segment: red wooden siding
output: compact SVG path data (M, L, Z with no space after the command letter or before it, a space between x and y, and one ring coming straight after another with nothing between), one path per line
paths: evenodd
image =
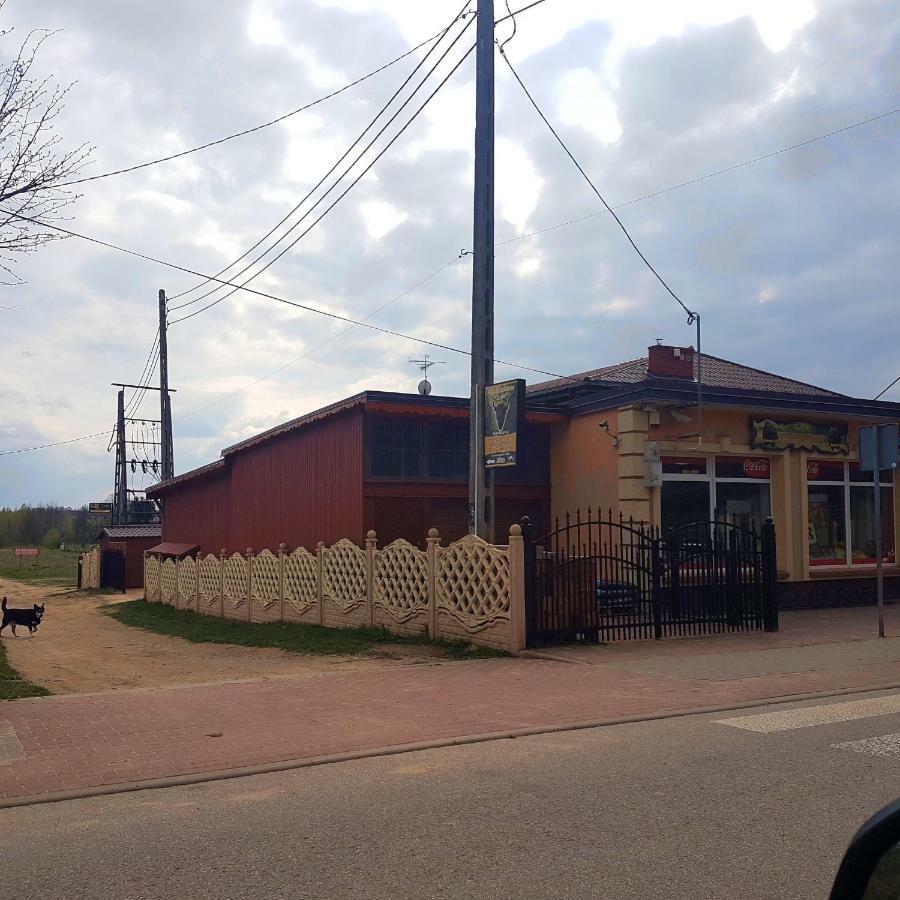
M230 479L229 549L244 551L247 547L276 549L282 541L292 548L301 545L313 550L320 540L330 544L344 537L362 544L364 537L362 494L363 448L363 413L361 409L352 409L245 449L226 458Z
M230 548L228 537L229 509L229 484L227 468L223 468L181 484L164 494L163 534L162 541L169 542L200 544L202 553L219 553L222 548Z
M115 540L104 537L100 542L101 550L124 550L126 567L125 578L125 587L130 588L138 588L143 587L144 578L143 553L159 543L159 538L132 538Z

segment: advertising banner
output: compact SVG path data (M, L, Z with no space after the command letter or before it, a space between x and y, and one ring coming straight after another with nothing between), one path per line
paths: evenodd
M751 448L770 450L799 449L827 454L849 453L848 428L843 424L817 423L798 421L778 421L770 419L751 420Z
M524 420L525 398L525 381L520 379L484 386L484 445L485 467L490 468L514 466L517 464L518 442Z

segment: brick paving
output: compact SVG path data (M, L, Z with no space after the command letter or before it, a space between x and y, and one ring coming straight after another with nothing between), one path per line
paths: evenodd
M889 639L867 638L875 626L872 609L784 615L784 632L630 644L588 649L590 666L533 659L496 659L269 680L151 690L147 689L9 701L0 708L0 799L196 773L496 731L665 712L703 706L721 706L800 693L900 683L900 608L889 608ZM791 654L791 647L803 647L803 653Z

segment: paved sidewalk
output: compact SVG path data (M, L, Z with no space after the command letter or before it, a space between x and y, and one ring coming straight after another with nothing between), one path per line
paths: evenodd
M18 700L0 705L0 800L248 766L483 733L735 704L802 693L900 684L900 608L891 607L888 639L866 638L875 624L872 609L784 615L784 632L623 644L572 652L592 655L590 666L534 659L496 659L297 678L293 677L158 690L139 690ZM819 614L826 625L813 627Z

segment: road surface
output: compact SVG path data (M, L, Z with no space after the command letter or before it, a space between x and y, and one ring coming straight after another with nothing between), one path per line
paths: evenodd
M14 898L117 898L451 898L590 897L617 898L824 898L843 849L859 823L900 794L900 692L880 692L702 716L686 717L444 749L191 786L0 811L4 861L0 875L0 896Z

